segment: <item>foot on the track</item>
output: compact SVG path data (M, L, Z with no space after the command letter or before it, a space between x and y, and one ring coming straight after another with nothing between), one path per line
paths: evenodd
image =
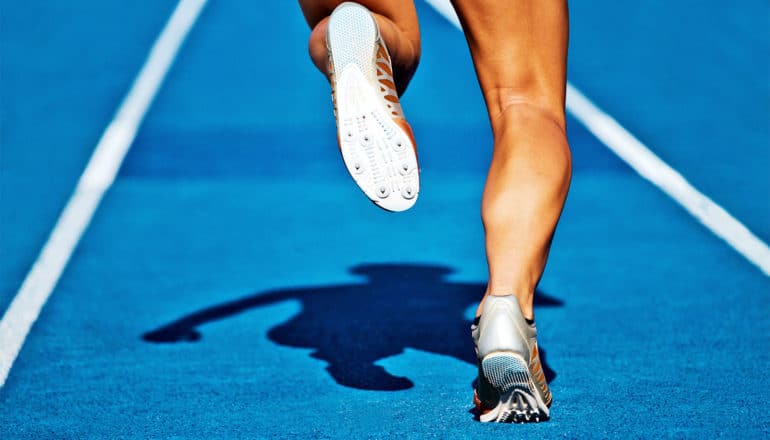
M549 410L552 399L540 361L536 339L537 333L534 324L529 324L522 315L517 298L513 296L494 296L490 295L485 300L482 314L477 324L472 325L472 334L478 359L478 380L474 396L474 402L481 422L510 422L521 423L545 421L550 417Z
M326 39L329 58L329 68L340 149L347 169L364 194L378 206L389 211L405 211L415 204L419 192L419 173L415 144L411 128L404 118L396 90L389 53L380 35L378 26L372 14L364 7L355 3L346 2L338 6L331 15L328 25Z

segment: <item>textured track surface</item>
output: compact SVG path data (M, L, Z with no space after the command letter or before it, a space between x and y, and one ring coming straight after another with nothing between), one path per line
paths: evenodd
M295 2L211 2L185 45L124 166L29 337L0 395L0 438L596 438L767 438L770 417L765 408L770 360L770 281L663 195L633 173L572 120L568 122L574 160L574 180L536 307L540 343L555 398L548 423L508 425L478 423L469 411L476 366L466 318L484 288L485 267L478 208L492 139L462 34L418 2L424 40L422 64L403 102L420 144L423 184L418 205L399 216L380 211L364 201L340 161L327 84L306 59L306 26ZM599 2L572 2L570 77L575 84L694 183L767 240L770 209L760 195L770 193L768 136L767 59L770 37L765 30L770 4L752 0L740 8L721 2ZM71 1L31 3L3 1L0 17L0 117L0 304L4 309L29 268L93 148L173 6L173 2Z

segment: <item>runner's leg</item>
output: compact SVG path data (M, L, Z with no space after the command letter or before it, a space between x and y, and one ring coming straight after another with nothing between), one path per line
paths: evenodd
M485 229L489 277L487 295L517 295L525 318L533 318L533 295L544 269L552 237L566 197L571 175L571 160L565 132L565 78L568 32L567 4L565 0L514 0L506 3L493 0L453 0L464 29L487 107L494 137L494 152L482 201L482 217Z

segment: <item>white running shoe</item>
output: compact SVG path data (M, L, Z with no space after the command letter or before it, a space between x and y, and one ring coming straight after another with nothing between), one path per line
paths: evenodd
M332 13L328 24L326 40L329 59L329 69L340 150L347 169L364 194L378 206L389 211L404 211L413 206L417 199L419 191L419 173L415 143L411 128L404 117L396 90L389 53L380 35L378 25L369 10L359 4L347 2L339 5Z
M536 338L537 332L534 324L527 323L522 314L517 298L513 296L490 296L485 299L482 315L477 325L472 326L472 333L479 363L479 375L476 389L474 393L474 401L481 422L513 422L520 423L544 421L550 417L549 409L552 399L539 357Z

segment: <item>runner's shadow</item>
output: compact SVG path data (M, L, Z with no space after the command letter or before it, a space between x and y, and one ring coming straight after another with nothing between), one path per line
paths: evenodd
M366 264L352 268L350 273L366 276L366 283L292 289L262 292L194 312L143 335L145 341L156 343L192 342L202 338L198 327L252 309L291 299L301 301L302 311L290 320L271 329L268 338L279 345L316 349L311 355L328 363L327 371L341 385L364 390L402 390L414 386L408 378L393 376L374 362L401 353L407 347L452 357L475 365L476 361L470 336L470 322L464 318L464 312L481 298L486 285L473 283L455 283L444 279L453 269L442 266L407 264ZM535 306L562 306L562 301L538 292L535 297ZM541 359L547 379L551 381L556 376L546 363L545 352L541 347Z

